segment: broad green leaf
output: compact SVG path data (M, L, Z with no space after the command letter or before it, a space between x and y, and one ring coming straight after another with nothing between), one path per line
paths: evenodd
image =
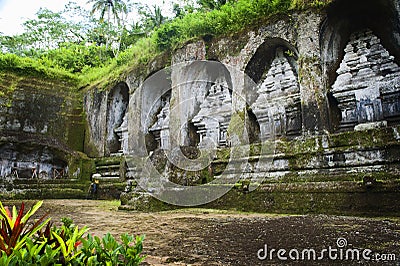
M22 219L21 222L25 224L32 215L42 206L43 202L44 201L38 201L33 207L29 209L29 210Z
M67 248L65 244L63 239L55 232L52 232L53 235L57 240L60 245L61 251L64 257L66 258L68 254L67 252Z

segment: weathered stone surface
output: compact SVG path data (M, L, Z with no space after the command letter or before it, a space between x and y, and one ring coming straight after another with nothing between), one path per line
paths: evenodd
M155 137L155 139L157 142L157 148L166 149L167 151L170 147L170 135L169 131L170 111L170 99L168 98L163 101L162 106L163 106L161 110L157 115L157 120L149 130Z
M9 176L13 178L35 178L48 179L74 177L81 177L80 173L84 172L82 168L76 165L72 166L72 161L80 157L75 151L83 151L84 135L84 123L82 113L82 107L78 100L80 96L74 92L74 85L54 80L48 80L35 77L21 76L17 74L0 72L0 89L4 94L0 100L0 177Z
M300 93L297 77L290 64L284 55L284 51L279 47L276 51L276 55L268 71L264 80L261 80L258 86L258 97L251 107L259 122L261 131L260 138L263 142L269 138L273 139L277 137L299 135L301 134L302 121L301 116Z
M311 10L273 17L270 21L237 34L215 38L210 36L157 57L146 65L121 77L124 81L109 88L93 88L85 92L84 108L87 119L85 153L92 157L102 157L112 155L129 155L127 167L124 162L101 165L95 171L104 171L104 175L114 177L126 175L129 179L142 177L143 163L149 157L156 169L164 178L183 185L201 184L220 178L224 172L229 175L242 174L241 184L262 184L257 199L268 198L267 193L281 193L271 201L288 195L300 203L304 191L310 199L317 195L323 207L329 204L321 198L334 193L358 193L356 203L362 206L363 193L370 192L361 183L366 175L380 180L368 183L379 186L376 192L396 197L400 167L400 90L399 85L400 39L399 0L335 0L325 11ZM10 138L8 131L43 136L60 136L59 143L70 144L71 133L58 132L54 124L41 121L56 121L58 117L40 113L36 106L29 109L42 115L44 119L20 119L17 106L10 108L11 99L1 98L0 103L7 111L0 115L0 128ZM191 160L195 160L207 136L218 148L212 156L210 165L203 169L187 172L170 162L177 155L167 153L175 149ZM240 120L245 123L238 130L246 128L250 143L239 148L249 148L249 154L235 160L244 164L230 165L231 155L229 128ZM79 108L55 97L54 104L45 110L51 113L70 113L79 118ZM138 190L132 189L132 194L126 194L126 203L145 208L150 200L146 194L137 193L142 200L129 202ZM31 96L16 94L15 103L29 103L31 98L41 102L40 95ZM4 82L4 88L13 92L15 82ZM52 155L41 161L46 162L58 156ZM8 170L13 159L8 159L5 165ZM198 60L212 59L214 64ZM16 157L10 151L6 158ZM29 167L21 158L21 166ZM56 109L58 104L68 109ZM42 149L42 154L48 154L48 150ZM232 124L232 113L236 120ZM123 157L112 157L117 161Z
M332 87L333 96L337 99L342 118L339 129L344 130L350 130L359 124L387 120L391 120L390 123L396 123L400 114L400 68L394 61L394 57L389 55L389 53L382 45L378 37L373 34L371 30L366 30L352 34L350 40L345 49L345 55L337 71L338 76Z
M129 98L129 89L125 82L121 82L114 87L110 92L108 96L107 121L107 127L106 150L105 148L106 155L118 154L118 153L122 152L122 148L121 137L116 133L119 131L128 108ZM128 140L124 140L125 142Z
M197 132L200 136L200 140L199 147L202 148L213 147L230 146L230 143L228 133L228 127L231 119L232 111L232 98L230 94L229 89L225 84L212 84L204 101L200 106L200 111L192 120L194 124L198 129Z
M105 156L105 145L106 125L107 99L107 95L105 91L93 90L85 94L84 101L85 110L88 127L88 131L86 132L85 151L89 156Z
M122 136L123 135L118 136L118 132L122 134L123 128L128 126L124 125L121 129L129 103L129 88L125 82L121 82L112 88L110 92L104 91L99 91L95 89L85 94L84 101L84 106L88 123L88 129L85 146L85 152L90 156L108 156L114 153L118 153L123 149L123 145L127 146L126 130L124 134L125 137L122 145Z

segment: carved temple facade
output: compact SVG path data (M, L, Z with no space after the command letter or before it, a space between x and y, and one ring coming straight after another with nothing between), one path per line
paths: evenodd
M344 50L345 54L343 59L337 72L338 76L332 87L333 96L337 99L339 108L341 112L340 130L352 130L360 124L381 121L385 123L394 124L399 122L400 110L400 67L395 63L394 58L383 46L379 38L370 30L365 30L351 34L349 42Z
M197 133L200 135L200 139L199 148L207 148L208 146L221 147L230 146L228 135L228 126L230 122L232 113L232 98L228 87L221 84L212 84L204 101L200 106L200 112L191 120L198 129Z
M216 147L218 151L230 149L235 146L232 131L238 121L243 121L248 132L252 150L245 170L246 176L254 177L258 168L261 176L276 179L286 175L326 175L329 181L338 174L379 173L399 175L400 161L397 151L400 145L400 4L398 0L335 0L325 8L283 14L244 31L227 36L206 36L155 57L147 63L120 76L115 83L100 87L97 83L82 89L79 95L70 95L76 91L67 89L68 83L55 85L56 81L36 83L12 75L7 79L0 75L1 90L12 88L11 99L0 99L0 129L2 136L0 140L0 176L9 176L16 167L28 178L34 162L41 176L53 177L53 170L64 171L70 177L83 176L83 168L78 162L71 166L77 154L84 154L89 162L112 156L117 160L125 155L146 158L157 150L168 152L181 147L190 151ZM267 154L274 159L269 169L260 165L259 146L269 141L275 141L274 154ZM213 175L218 176L217 169L225 169L226 158L212 158ZM140 176L140 169L134 169L130 177ZM208 67L206 63L214 62L216 66Z
M292 136L300 135L302 122L301 115L300 90L298 80L294 70L285 56L282 48L278 48L275 56L269 69L266 74L265 79L258 83L258 97L251 107L254 113L257 117L260 125L260 140L266 140L272 137Z

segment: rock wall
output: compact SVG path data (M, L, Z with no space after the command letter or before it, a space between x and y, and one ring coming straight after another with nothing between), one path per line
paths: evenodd
M49 80L44 77L40 78L17 74L0 72L0 87L3 94L0 100L0 159L1 163L0 176L11 176L15 178L26 178L39 177L45 179L50 179L72 177L79 177L82 170L76 165L71 165L79 156L77 151L83 151L84 137L84 122L82 118L82 106L78 95L73 90L74 84L63 81Z
M277 200L282 198L281 192L290 193L293 202L309 205L313 197L322 198L335 191L342 199L342 192L354 192L354 203L358 212L371 211L362 203L369 192L398 198L400 164L397 150L399 146L399 104L400 82L399 78L400 42L399 0L356 1L335 0L322 12L310 10L285 16L274 17L269 22L236 35L196 41L174 51L171 56L172 68L162 72L155 73L164 66L158 62L149 66L147 73L157 74L129 78L140 82L128 83L131 91L127 126L129 147L125 153L139 157L150 155L160 174L176 181L177 173L182 184L194 184L219 177L229 166L229 137L230 113L241 112L249 133L250 147L247 166L241 170L245 179L264 182L259 191L274 191L278 193ZM208 171L182 173L171 165L171 158L166 156L173 146L202 148L202 139L210 138L219 149ZM263 143L272 141L275 148L273 153L265 163L261 163ZM201 62L194 60L209 60L222 63L222 67L211 69L199 66ZM137 206L134 192L123 195L123 205ZM227 198L219 201L221 205L232 205L232 192ZM140 177L141 170L133 165L130 176ZM276 185L276 181L288 184L288 191ZM291 184L308 183L292 191ZM285 204L280 201L273 209L278 209ZM382 210L394 210L385 205ZM302 191L304 198L296 198ZM157 96L164 95L157 102ZM144 139L144 145L138 139Z
M121 82L109 91L100 91L96 89L92 90L85 95L84 100L84 106L88 123L88 131L86 132L85 153L93 157L98 157L109 156L113 154L117 154L121 152L122 142L121 130L118 130L121 126L128 108L129 100L129 88L125 82Z

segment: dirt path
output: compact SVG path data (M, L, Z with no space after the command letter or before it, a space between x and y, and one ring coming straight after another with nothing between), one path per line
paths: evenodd
M347 249L372 250L371 259L376 253L385 254L391 260L396 256L396 261L386 261L386 265L400 265L400 218L364 218L318 215L292 216L236 213L201 209L190 209L177 211L154 213L140 213L117 211L118 202L77 200L46 200L41 211L49 211L53 221L59 221L63 217L71 217L78 226L88 225L91 233L101 236L109 232L115 236L126 232L133 234L145 234L145 252L148 256L144 265L286 265L290 264L301 265L358 265L363 264L380 265L382 262L370 261L345 260L345 254L340 260L340 250L337 245L337 239L344 238L348 244L342 248L344 255ZM317 251L316 257L320 256L323 249L329 247L338 249L337 253L338 259L330 259L327 252L323 253L324 259L320 261L309 260L306 252L304 260L291 260L288 255L290 250L294 249L298 250L300 258L304 249L313 249ZM276 253L272 253L272 260L268 257L264 260L259 260L257 254L267 244L268 252L272 249L285 249L288 261L279 260ZM263 256L264 251L258 255ZM297 253L291 253L294 257Z

